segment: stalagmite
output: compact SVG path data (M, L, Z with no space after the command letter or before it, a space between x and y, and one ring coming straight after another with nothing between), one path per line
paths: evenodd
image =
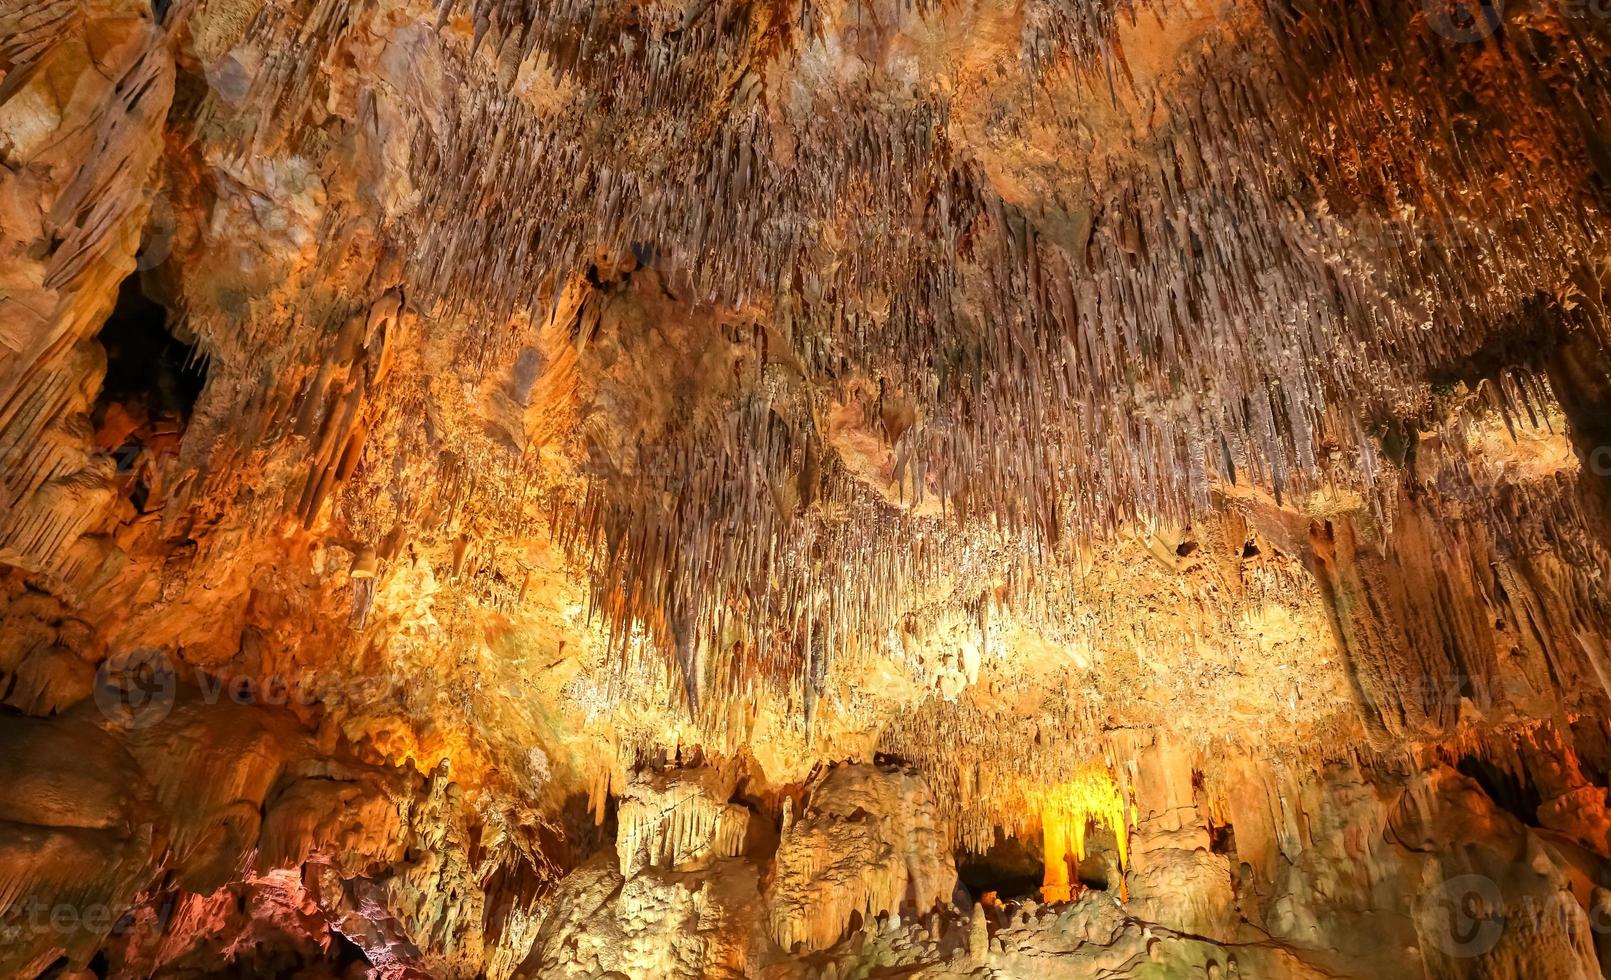
M811 789L811 802L779 844L774 876L766 896L769 929L781 948L823 949L836 943L853 920L869 923L881 915L897 916L907 904L921 912L949 899L957 872L946 857L950 830L942 823L919 776L890 768L846 766L833 769Z
M982 904L975 904L970 919L968 946L970 959L975 964L985 964L989 957L989 943L988 926Z

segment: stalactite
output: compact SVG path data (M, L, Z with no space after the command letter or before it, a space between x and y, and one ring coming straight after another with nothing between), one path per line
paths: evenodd
M742 852L750 814L745 808L727 802L733 786L714 768L636 775L622 792L617 808L617 852L621 873L628 877L645 867L676 868L700 867L714 860L736 856Z
M1072 896L1069 859L1076 865L1086 857L1086 833L1088 825L1097 823L1114 833L1121 868L1128 863L1128 830L1131 822L1130 805L1110 773L1102 765L1091 765L1082 769L1072 780L1036 792L1044 848L1045 880L1042 890L1044 900L1051 902L1068 901Z
M943 95L912 99L909 109L870 108L871 81L847 82L840 111L780 155L746 88L730 89L728 66L747 56L786 57L761 17L747 22L722 5L677 30L612 8L586 13L568 2L469 6L483 39L517 39L565 78L625 80L609 111L655 135L654 181L630 145L596 157L577 118L539 121L518 97L455 80L447 126L419 124L412 152L426 196L418 219L394 230L415 242L421 292L440 313L475 319L464 354L482 365L502 359L509 318L558 303L557 283L587 264L594 248L645 240L685 277L696 301L771 307L796 359L816 377L862 375L921 395L918 424L892 438L914 497L936 495L954 521L987 521L1046 546L1142 523L1184 523L1207 506L1210 479L1252 480L1288 496L1320 485L1316 446L1330 441L1367 474L1375 464L1361 416L1414 392L1427 371L1481 342L1483 321L1565 256L1587 256L1600 233L1479 185L1507 154L1507 137L1576 146L1545 105L1521 95L1503 135L1463 142L1446 106L1403 99L1468 66L1476 52L1428 43L1424 26L1402 43L1395 15L1376 8L1273 19L1237 44L1268 53L1307 81L1305 90L1272 89L1261 77L1213 72L1168 94L1171 122L1150 165L1098 168L1080 193L1094 203L1082 233L1053 239L1041 219L1001 199L980 167L954 144ZM679 664L691 707L710 667L735 648L718 637L734 619L805 625L840 640L873 645L889 622L862 598L808 611L796 604L816 586L749 587L744 601L715 584L811 567L772 491L817 467L809 431L779 443L766 433L769 404L760 398L741 408L722 454L713 440L670 447L661 484L684 501L673 514L648 514L655 494L587 500L569 536L609 554L595 562L596 600L620 646L639 631ZM1044 85L1058 84L1053 64L1100 75L1114 99L1129 98L1122 56L1110 43L1119 19L1160 15L1100 5L1074 16L1038 8L1025 22L1024 59ZM858 529L818 534L817 543L882 578L906 564ZM809 648L780 636L754 636L736 645L775 678L809 672ZM1354 70L1383 47L1402 57L1394 74L1360 92ZM722 105L678 137L663 130L671 105ZM850 236L844 261L829 273L810 260L822 240ZM1393 206L1385 217L1337 213L1344 201L1376 196ZM850 482L825 480L825 505L856 500ZM1315 61L1340 36L1357 55L1336 64ZM1585 71L1579 48L1560 49L1554 70ZM742 540L713 533L719 511L746 529ZM578 344L599 327L599 309L584 307ZM868 219L846 226L843 201L856 199ZM304 514L330 492L310 477ZM318 10L300 29L320 37L330 22ZM518 203L509 209L475 207L489 193ZM1477 289L1464 269L1503 270ZM625 46L609 35L624 23L642 42ZM282 74L294 95L303 70L287 62ZM575 46L550 46L572 28L580 32ZM541 179L556 170L576 175L569 184ZM1392 139L1399 130L1433 134L1425 140ZM263 36L286 29L265 14Z

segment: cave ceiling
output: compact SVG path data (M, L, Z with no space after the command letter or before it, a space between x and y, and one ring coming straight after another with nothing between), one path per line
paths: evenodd
M0 721L20 761L0 825L29 828L1 855L0 912L32 893L91 895L127 923L177 907L189 947L85 929L16 941L0 969L157 973L306 935L386 976L764 976L755 957L837 949L845 929L906 902L950 902L960 853L1000 872L1015 839L1046 864L1043 901L1071 900L1107 873L1138 921L1172 922L1171 891L1203 886L1170 942L1255 943L1267 976L1545 976L1435 968L1425 951L1350 973L1363 927L1300 889L1287 820L1376 840L1519 840L1541 827L1573 844L1562 886L1593 912L1611 849L1604 785L1611 762L1611 358L1604 347L1611 273L1611 22L1595 4L1257 0L0 0ZM579 923L668 867L714 877L699 915L654 891L699 949L576 971ZM1170 814L1189 803L1203 853L1240 877L1238 933L1220 932L1218 871L1148 872ZM871 815L916 858L871 874L845 827ZM992 925L966 955L1033 966ZM1087 908L1083 928L1152 944ZM1379 861L1420 885L1432 874L1402 855ZM641 914L600 943L634 950ZM1493 774L1521 774L1522 819ZM1596 963L1581 936L1559 962ZM105 774L60 774L91 755Z

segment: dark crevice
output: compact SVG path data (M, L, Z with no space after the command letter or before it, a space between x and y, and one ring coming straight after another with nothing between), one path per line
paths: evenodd
M958 860L958 878L973 896L994 892L999 899L1019 899L1035 897L1043 882L1044 872L1039 842L1028 842L1015 837L998 837L996 843L983 854L960 854Z
M1086 856L1078 862L1075 871L1075 879L1085 888L1092 891L1107 891L1114 878L1112 865L1108 862L1107 851L1089 850Z
M169 329L167 310L144 293L138 272L123 281L115 307L97 335L107 358L106 375L91 411L97 449L112 455L125 493L138 511L146 510L161 460L176 453L206 382L206 370L196 348L177 339Z
M1491 800L1526 826L1538 826L1538 811L1543 798L1527 776L1512 773L1479 758L1467 757L1461 759L1456 767L1462 774L1476 781Z
M329 949L330 958L337 968L337 972L344 974L347 966L370 966L371 962L363 950L350 939L339 931L331 930L331 943Z

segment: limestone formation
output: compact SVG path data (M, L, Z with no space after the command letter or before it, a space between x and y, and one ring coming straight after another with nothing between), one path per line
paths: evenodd
M842 766L832 769L809 789L809 804L779 843L766 899L770 932L781 948L819 950L835 943L852 926L912 911L911 920L950 899L956 880L950 829L941 818L921 774L886 767Z
M1611 976L1611 132L1611 21L1597 3L1440 0L0 0L0 977L790 978L819 977L1570 978Z
M621 875L630 877L645 867L684 869L701 866L712 860L734 857L742 853L750 814L744 807L725 802L733 790L718 769L702 768L668 773L651 772L635 777L618 798L616 816L618 827L616 847Z

